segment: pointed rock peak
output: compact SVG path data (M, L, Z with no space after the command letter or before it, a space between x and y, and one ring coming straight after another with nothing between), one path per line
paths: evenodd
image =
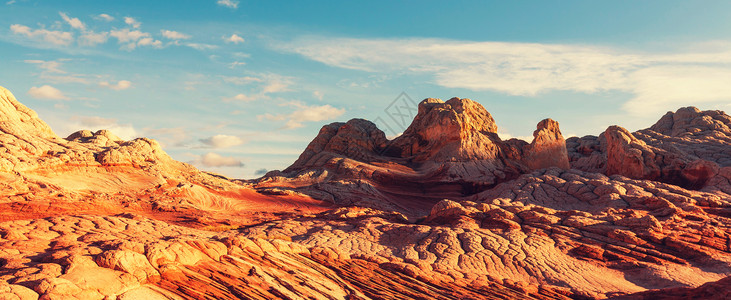
M534 139L533 143L540 139L558 140L562 140L564 139L561 132L559 128L559 123L552 119L548 118L541 121L537 124L537 129L533 132Z
M722 111L714 110L703 111L693 106L685 107L679 109L675 112L668 112L657 122L650 129L654 131L665 135L672 136L692 135L703 134L712 131L721 131L731 133L731 117Z
M565 169L570 168L565 140L562 135L557 121L548 118L541 121L537 124L537 128L533 134L534 138L531 144L526 146L524 162L530 169L539 169L551 167L557 167Z
M388 141L384 132L377 128L375 124L370 121L362 119L352 119L346 123L336 122L323 126L316 138L312 141L294 164L285 170L285 171L303 168L320 164L334 155L340 155L354 159L365 161L372 159L382 149L383 149Z
M12 93L4 87L0 86L0 131L18 137L24 137L28 134L31 138L34 136L38 137L53 138L57 137L48 125L39 118L36 112L18 102Z

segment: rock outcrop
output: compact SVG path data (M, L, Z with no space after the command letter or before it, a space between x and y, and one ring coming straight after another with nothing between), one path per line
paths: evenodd
M684 108L668 114L650 128L633 133L614 125L599 136L564 140L557 122L548 118L538 123L532 142L499 139L494 118L478 103L468 99L422 100L413 123L402 135L390 141L372 122L360 119L326 125L293 165L283 171L273 171L255 181L232 180L206 173L170 158L156 141L144 138L124 142L109 131L79 131L62 140L31 110L21 105L8 91L0 88L0 279L0 299L532 299L638 299L703 297L723 299L727 295L731 264L731 119L723 112Z
M502 141L497 133L497 125L488 111L480 104L469 99L453 98L445 102L438 99L428 98L419 103L418 112L412 123L401 135L390 141L385 138L385 134L369 121L357 119L344 123L334 123L324 126L295 163L283 171L272 171L254 183L259 189L280 188L289 188L319 199L327 199L341 205L351 204L389 210L397 210L413 216L425 213L427 207L445 197L460 197L476 193L535 169L551 167L569 168L568 159L565 143L556 121L549 119L539 122L532 144L517 140Z
M281 196L257 194L251 187L200 171L188 164L176 161L166 154L155 140L144 138L124 141L107 130L92 131L80 130L70 135L65 139L58 137L35 112L19 103L7 89L0 87L0 175L3 179L0 196L21 201L0 201L0 209L6 211L0 218L11 218L22 215L29 217L46 217L73 212L78 213L107 214L111 212L130 211L146 214L158 213L166 218L190 222L190 215L209 220L217 219L222 209L228 209L230 213L254 216L258 214L270 215L274 213L287 212L297 207L307 209L322 210L322 202L306 197L289 197L296 200L281 201ZM270 207L273 201L283 204L276 209ZM220 222L226 222L229 216L223 215ZM204 225L197 222L190 223Z
M650 128L631 133L620 126L611 126L598 137L589 136L581 138L571 138L567 143L572 167L586 171L623 175L631 178L661 181L699 190L706 186L708 182L719 174L721 168L731 166L731 124L731 117L720 111L701 111L694 107L686 107L674 112L669 112Z
M529 168L533 170L551 167L558 167L564 169L569 169L570 167L565 141L560 131L558 122L551 119L546 119L538 123L536 131L533 132L534 141L524 150L523 161Z

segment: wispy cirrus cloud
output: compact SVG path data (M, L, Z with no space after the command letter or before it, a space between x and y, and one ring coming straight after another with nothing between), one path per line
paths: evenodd
M240 93L232 97L224 97L221 99L228 102L231 101L237 101L248 102L263 99L270 99L269 95L279 93L290 91L290 86L294 83L294 78L271 73L267 73L263 74L258 74L254 76L244 76L240 77L228 76L221 76L224 82L239 85L246 85L255 84L256 88L251 93Z
M109 35L117 39L118 43L122 45L121 49L129 51L133 50L139 46L150 46L154 48L162 48L163 46L162 42L153 38L150 33L145 32L138 30L131 30L127 28L119 30L111 30Z
M318 122L335 119L345 113L345 109L334 107L328 104L324 105L307 105L304 103L297 101L293 101L281 105L284 106L295 108L295 111L287 114L265 114L257 116L259 120L279 121L284 122L283 129L293 129L303 127L305 122Z
M217 0L216 4L217 3L220 6L229 7L227 8L236 9L238 8L239 1L235 0Z
M11 33L12 31L15 34L21 35L33 40L34 40L57 46L65 46L70 45L74 41L74 37L72 33L58 30L37 29L33 29L27 26L19 24L14 24L10 26Z
M99 82L99 86L111 89L116 91L123 90L130 88L132 85L131 81L125 80L121 80L116 83L112 83L105 81Z
M166 30L161 30L161 32L162 36L168 39L173 40L190 39L191 37L190 35L184 34L176 31Z
M672 107L688 104L731 101L731 87L724 78L731 78L731 47L717 47L712 51L700 51L657 54L585 45L500 42L477 42L437 39L358 39L348 38L302 37L289 42L276 43L272 46L280 51L299 54L309 59L340 68L387 74L397 72L430 76L435 84L449 88L462 88L477 91L493 91L512 95L532 97L554 91L565 91L591 94L615 91L629 93L633 97L622 106L628 112L640 115L661 113Z
M186 43L185 46L187 46L196 50L203 51L208 51L217 49L219 47L216 45L200 43Z
M51 61L37 60L26 60L23 62L37 65L41 72L38 74L38 78L51 83L73 83L88 84L90 81L90 76L83 74L78 74L70 73L62 69L63 63L69 61L69 59L60 59Z

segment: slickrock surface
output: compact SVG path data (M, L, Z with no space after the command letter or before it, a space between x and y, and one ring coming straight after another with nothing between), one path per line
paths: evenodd
M720 300L731 299L731 276L717 281L708 283L696 288L689 288L685 287L681 288L672 288L668 289L647 291L625 296L620 296L612 298L618 300L670 300L691 299Z
M69 216L0 223L0 299L68 299L172 299L381 299L385 297L395 299L412 299L422 297L436 299L569 299L571 292L546 286L538 288L509 283L486 282L482 284L464 285L449 281L443 282L429 278L418 278L396 265L349 257L335 249L323 247L309 247L289 241L286 236L248 237L234 231L217 233L176 226L130 214L115 216Z
M392 141L370 121L359 119L326 125L292 166L252 181L230 179L200 171L169 157L154 140L140 138L125 142L107 130L82 130L61 139L31 110L19 103L10 92L0 87L0 299L534 299L678 299L692 297L723 299L727 297L731 270L731 117L722 112L684 108L666 115L652 127L632 133L614 125L600 135L564 140L556 120L539 121L532 142L499 139L494 119L479 103L462 98L422 100L412 125Z
M204 226L198 219L206 219L215 225L217 218L226 223L230 215L248 215L252 222L257 222L257 213L268 219L275 213L290 213L296 209L307 211L321 211L329 204L307 197L266 195L258 194L250 188L222 177L201 172L192 166L172 159L162 149L156 141L145 138L123 141L107 130L91 131L81 130L64 139L55 135L47 124L40 120L35 112L20 104L7 89L0 87L0 186L0 220L41 217L77 213L106 214L131 211L168 220Z
M398 221L404 218L393 213L384 217L368 209L347 209L326 213L317 219L280 221L245 229L250 233L283 235L309 246L327 246L339 249L352 257L359 257L378 262L389 261L419 276L474 283L495 280L504 280L569 287L595 297L675 286L694 286L731 275L731 259L730 250L731 222L727 214L731 209L729 198L683 189L672 185L578 171L553 168L531 173L459 202L444 200L436 204L427 218L416 225Z

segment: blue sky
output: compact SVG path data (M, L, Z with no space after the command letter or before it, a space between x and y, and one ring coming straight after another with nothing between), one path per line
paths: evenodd
M156 138L173 158L232 177L251 178L266 170L285 168L294 161L323 124L359 117L373 120L392 137L404 129L385 110L403 92L416 102L427 97L447 99L455 96L479 101L494 115L503 137L529 138L537 122L548 116L560 122L564 136L598 134L613 123L635 130L650 126L667 111L690 105L706 109L731 110L731 1L346 1L245 1L223 0L171 1L6 1L0 4L0 85L10 89L20 101L38 112L61 137L79 129L109 129L126 139L142 136Z

